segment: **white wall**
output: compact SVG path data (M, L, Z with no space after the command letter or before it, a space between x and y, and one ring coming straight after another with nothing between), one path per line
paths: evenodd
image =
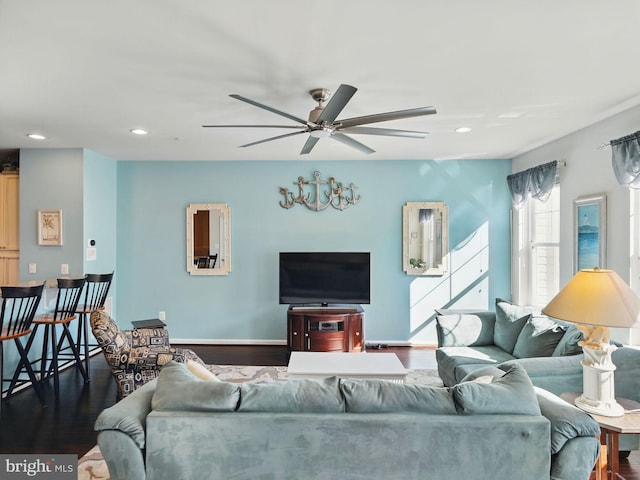
M574 248L573 229L574 221L573 216L574 200L582 196L603 193L607 195L607 258L606 267L614 270L640 294L640 282L638 278L631 278L631 271L638 272L635 264L638 260L638 245L632 245L630 221L631 209L630 191L617 184L611 164L611 148L597 148L611 140L640 130L640 107L636 107L536 149L513 159L512 168L514 173L536 165L554 160L564 160L568 165L560 171L561 206L560 249L560 285L564 286L574 275L573 264ZM619 330L611 333L613 337L625 343L640 344L640 328L631 331ZM638 235L634 235L634 243Z

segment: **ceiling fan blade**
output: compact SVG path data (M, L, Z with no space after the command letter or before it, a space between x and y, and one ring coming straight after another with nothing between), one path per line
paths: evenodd
M239 146L240 147L247 147L267 142L284 138L292 136L303 133L305 133L305 131L299 131L297 132L289 133L257 141Z
M356 149L366 154L376 153L374 152L376 151L359 142L346 135L339 133L335 132L330 138L331 138L351 147Z
M307 125L307 121L295 116L291 115L287 113L268 106L247 98L237 94L231 94L230 97L234 98L241 101L248 103L259 108L261 108L294 121L302 124Z
M366 124L401 119L418 116L429 115L437 113L435 108L431 106L427 107L421 107L412 109L376 114L365 116L357 117L341 120L335 122L340 129Z
M271 128L294 129L306 129L306 127L300 126L293 126L289 125L285 126L283 125L250 125L245 124L241 125L202 125L203 128L262 128Z
M341 84L335 93L333 94L316 121L319 124L323 122L333 123L334 121L352 97L356 92L358 88L345 84Z
M320 138L309 136L302 149L300 153L301 155L310 153Z
M391 129L368 127L351 127L349 128L340 128L339 132L351 134L364 134L373 135L394 136L398 137L421 138L425 138L428 134L428 132L415 131Z

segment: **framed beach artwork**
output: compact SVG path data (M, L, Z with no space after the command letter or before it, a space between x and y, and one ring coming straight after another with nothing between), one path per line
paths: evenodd
M606 194L598 194L579 198L574 201L574 268L575 272L583 269L606 268Z
M38 210L37 214L38 230L38 245L43 246L59 246L63 245L62 212L62 210Z

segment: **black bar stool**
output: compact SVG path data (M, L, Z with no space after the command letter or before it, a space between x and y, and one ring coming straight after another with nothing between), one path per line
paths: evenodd
M107 296L113 278L114 272L106 274L87 274L86 279L84 300L83 304L78 305L76 312L79 316L78 332L77 339L77 349L81 351L84 362L84 368L88 379L90 375L89 368L89 361L90 357L89 350L89 321L88 317L94 310L104 310Z
M1 294L0 327L0 380L4 380L3 369L3 341L14 340L16 346L20 356L20 362L25 364L26 371L43 406L47 406L45 400L20 338L31 333L31 325L41 298L44 285L35 286L6 286L0 287Z
M54 379L54 391L57 399L59 392L59 355L66 338L76 363L83 377L87 382L88 376L85 370L75 341L69 329L69 323L76 318L76 311L85 282L85 277L78 278L57 278L58 293L54 311L35 316L32 323L33 328L25 348L28 355L37 336L38 328L44 326L42 350L42 355L39 361L40 383L52 376ZM19 380L19 376L26 367L26 363L23 359L15 372L8 390L9 395ZM57 326L62 326L61 334L58 339ZM50 343L51 356L49 356L49 345ZM30 363L38 363L37 359Z

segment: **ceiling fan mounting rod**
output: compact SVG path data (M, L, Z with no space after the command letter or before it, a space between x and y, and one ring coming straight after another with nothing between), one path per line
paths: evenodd
M324 88L316 88L309 90L309 93L315 101L317 101L320 107L321 107L323 103L327 101L331 95L331 90Z

